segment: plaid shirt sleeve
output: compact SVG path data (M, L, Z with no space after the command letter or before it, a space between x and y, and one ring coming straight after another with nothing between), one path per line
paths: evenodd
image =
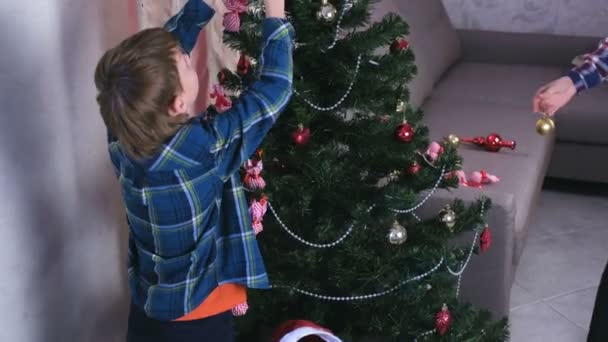
M572 69L568 75L574 83L578 92L587 89L595 87L599 85L607 79L608 75L608 38L605 38L600 44L598 49L594 52L585 56L585 63L579 67Z
M263 33L264 43L260 61L260 78L242 93L231 109L217 116L212 120L203 123L203 129L210 137L209 151L214 156L218 175L225 181L235 172L239 169L243 162L248 159L258 146L288 103L292 93L292 77L293 67L292 63L293 27L287 21L276 18L266 18L263 23Z
M201 30L211 19L216 12L202 0L189 0L182 9L165 24L164 28L175 36L184 51L189 54L193 50Z

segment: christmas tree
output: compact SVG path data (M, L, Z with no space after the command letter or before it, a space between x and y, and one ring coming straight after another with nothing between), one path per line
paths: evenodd
M407 42L408 26L398 15L388 15L379 22L369 23L375 0L287 0L288 19L296 29L297 38L294 44L294 97L261 148L243 168L244 185L250 195L250 212L273 288L265 291L249 291L249 313L238 320L241 341L266 341L273 328L290 319L307 319L327 327L345 341L357 341L364 337L377 337L402 341L425 340L448 341L504 341L508 335L505 321L491 321L490 315L458 301L461 274L474 252L488 248L489 234L483 218L491 203L483 198L469 207L457 200L432 218L422 221L415 213L437 189L456 187L461 163L455 137L439 143L429 141L428 130L422 123L422 112L409 106L407 84L416 74L414 50ZM255 80L261 40L260 31L263 14L261 2L242 0L225 0L230 13L225 16L225 43L242 53L237 70L224 70L219 75L214 94L216 105L210 109L211 115L220 115L232 103L224 88L235 96ZM449 242L464 231L476 231L471 246L464 248L451 247Z

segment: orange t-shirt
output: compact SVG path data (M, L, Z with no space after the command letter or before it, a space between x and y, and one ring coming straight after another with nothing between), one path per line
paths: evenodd
M174 321L187 321L200 319L215 315L232 309L236 305L245 302L247 298L245 286L235 284L223 284L214 289L204 301L196 308L188 314L177 319Z

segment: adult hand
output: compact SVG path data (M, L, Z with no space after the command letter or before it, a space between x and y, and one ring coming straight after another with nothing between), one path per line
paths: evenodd
M572 98L576 95L577 91L575 85L569 77L562 77L540 88L537 92L533 100L533 111L536 113L543 113L552 116L559 110L572 100Z

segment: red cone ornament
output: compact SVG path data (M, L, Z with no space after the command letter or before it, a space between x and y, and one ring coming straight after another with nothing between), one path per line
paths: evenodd
M448 331L450 326L451 326L452 320L451 314L446 304L444 304L441 311L439 311L436 315L435 326L439 334L439 335L444 336L447 332Z
M490 229L487 225L482 232L480 236L480 251L483 253L487 251L491 245L491 239L492 241Z

